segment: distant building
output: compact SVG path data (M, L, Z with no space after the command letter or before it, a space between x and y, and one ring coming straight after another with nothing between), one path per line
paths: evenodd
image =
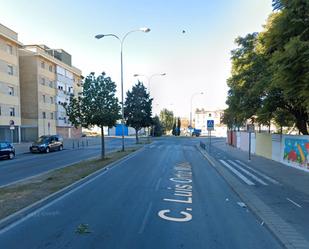
M19 59L18 57L19 49L22 45L18 40L18 34L14 31L0 24L0 140L12 141L12 136L14 142L19 142L21 138L21 129L20 94L19 67ZM10 122L11 124L11 130L10 127Z
M206 110L203 108L201 109L196 109L194 113L193 126L193 127L197 129L201 129L202 133L202 135L206 135L208 134L207 127L207 120L214 120L215 129L212 131L212 135L217 136L226 136L226 132L227 130L226 125L225 125L221 122L224 112L224 110Z
M60 49L51 49L44 45L28 45L19 50L20 72L21 98L22 134L22 141L28 141L32 140L42 135L59 134L66 138L81 137L81 129L75 129L69 121L65 111L62 105L65 102L69 103L70 95L75 94L82 91L81 75L81 71L71 65L71 55Z

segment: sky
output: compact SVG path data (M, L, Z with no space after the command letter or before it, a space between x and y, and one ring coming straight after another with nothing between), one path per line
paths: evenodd
M0 23L12 29L18 33L19 39L23 44L44 44L51 48L61 48L71 54L73 65L82 70L82 74L86 76L91 72L98 74L104 71L116 83L119 99L121 95L120 80L120 42L112 37L105 37L99 40L93 38L97 34L106 34L111 33L123 37L127 32L144 27L148 27L152 30L148 33L136 32L129 34L124 42L123 52L124 64L124 91L131 89L138 79L148 86L147 80L143 77L135 78L134 74L150 75L166 72L166 76L157 76L152 78L150 84L150 92L153 99L154 114L158 114L161 109L166 108L173 110L177 116L189 117L190 112L191 96L193 109L202 108L209 110L226 108L225 104L228 88L226 82L231 70L230 51L235 48L234 41L236 37L263 30L263 26L272 10L271 0L133 0L55 0L51 1L35 0L0 0L1 11L0 18ZM196 94L201 92L205 94Z

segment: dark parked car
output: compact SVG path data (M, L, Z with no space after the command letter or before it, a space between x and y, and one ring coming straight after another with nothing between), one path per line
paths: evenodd
M0 158L4 158L13 159L15 156L15 149L13 145L11 143L3 141L0 141Z
M50 151L54 151L58 150L59 151L63 150L63 139L61 136L57 135L51 135L49 136L42 136L35 142L30 146L30 152L44 152L49 153Z

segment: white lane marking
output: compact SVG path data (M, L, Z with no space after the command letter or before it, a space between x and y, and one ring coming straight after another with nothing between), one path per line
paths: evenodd
M243 202L237 202L238 205L243 208L246 208L248 206Z
M252 186L255 185L254 183L242 174L232 167L227 163L225 161L221 160L219 161L231 171L235 174L247 184Z
M25 216L0 230L0 235L6 232L22 223L30 218L34 217L37 214L56 203L64 199L71 194L75 192L89 184L93 182L98 178L114 169L115 169L115 167L120 165L136 156L141 152L145 150L142 148L135 153L129 156L125 159L120 161L120 162L113 164L109 171L105 170L100 173L97 175L78 186L73 188L73 189L53 200L49 202L45 205L31 212ZM34 206L38 203L42 202L46 199L50 197L48 196L43 199L9 216L1 220L0 221L6 220L15 215L17 215L22 214L23 210L25 210ZM71 187L70 186L70 185L66 187L67 188ZM57 194L57 191L56 193L53 194ZM91 177L91 175L88 176Z
M152 202L151 201L146 212L141 226L138 233L140 234L143 233L144 230L149 216L152 206Z
M164 146L162 145L160 145L156 148L160 149Z
M287 200L296 206L300 208L301 208L303 207L294 201L288 198L286 198Z
M259 178L257 177L247 170L243 168L234 162L230 160L227 160L240 170L244 172L244 173L248 175L261 184L265 186L269 185L268 184Z
M159 178L159 179L156 185L155 190L156 191L158 191L162 178Z
M238 160L236 160L238 163L249 169L265 179L274 184L280 185L280 183L274 179L256 170L251 167L248 166L242 162Z

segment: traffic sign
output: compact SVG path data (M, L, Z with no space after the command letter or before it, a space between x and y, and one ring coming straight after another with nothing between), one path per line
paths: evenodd
M214 120L207 120L207 130L209 131L213 131L214 129Z

